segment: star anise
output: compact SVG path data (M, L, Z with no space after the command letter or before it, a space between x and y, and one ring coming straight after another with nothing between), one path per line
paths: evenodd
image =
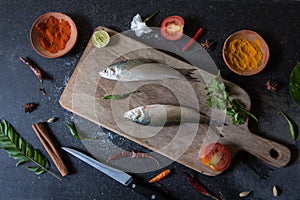
M278 86L278 82L277 81L267 80L265 85L267 89L268 90L272 92L276 92L277 86Z
M27 103L21 107L23 108L25 113L30 112L31 112L35 109L37 108L38 104L37 104L33 102L29 102L31 103Z
M208 51L209 51L214 43L215 42L211 42L206 39L205 42L200 43L201 46Z

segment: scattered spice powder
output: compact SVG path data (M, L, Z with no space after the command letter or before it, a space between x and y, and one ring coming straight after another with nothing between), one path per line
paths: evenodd
M46 21L41 23L36 26L36 28L39 33L39 37L38 39L40 44L43 49L48 51L51 53L56 53L60 50L63 50L66 46L66 45L70 38L71 32L71 27L68 21L66 21L62 19L58 19L53 16L50 16Z
M239 38L231 41L225 53L227 57L228 61L230 65L238 70L242 71L251 70L258 68L263 58L263 55L259 47L261 44L261 42L258 38L254 43L249 40L245 38Z

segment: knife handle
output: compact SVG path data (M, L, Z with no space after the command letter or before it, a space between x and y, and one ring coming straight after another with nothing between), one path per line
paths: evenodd
M142 195L148 199L155 200L165 200L167 199L164 194L164 193L157 189L153 187L149 184L146 185L146 184L137 183L137 182L133 180L128 186L130 188L134 191Z

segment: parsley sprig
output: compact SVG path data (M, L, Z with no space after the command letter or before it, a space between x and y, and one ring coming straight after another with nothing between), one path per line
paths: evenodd
M205 89L207 92L208 98L206 104L208 107L222 110L226 115L232 118L232 123L235 125L239 125L245 123L246 120L248 116L252 117L255 121L259 121L258 120L252 113L248 111L242 103L237 99L232 99L230 98L230 94L226 89L226 87L220 75L220 70L217 75L214 79L212 79Z

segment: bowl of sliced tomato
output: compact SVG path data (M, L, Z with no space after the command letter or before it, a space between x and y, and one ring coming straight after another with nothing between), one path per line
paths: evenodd
M183 35L184 22L183 18L177 15L173 15L175 16L170 16L166 18L162 21L161 28L161 34L165 39L170 40L179 40Z
M218 172L222 172L226 170L230 165L231 161L231 155L227 147L222 144L218 142L213 143L209 144L208 145L204 147L200 153L200 157L203 164L212 169L213 171Z

